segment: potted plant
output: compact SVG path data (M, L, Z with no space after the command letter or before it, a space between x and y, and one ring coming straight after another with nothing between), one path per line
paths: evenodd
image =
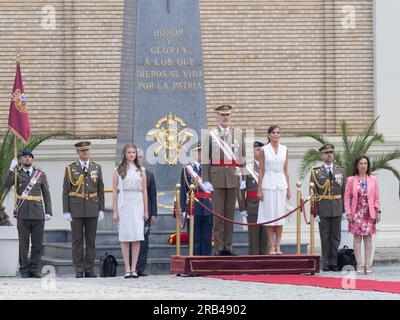
M356 158L361 155L366 155L371 146L385 143L383 134L373 132L376 123L379 118L378 116L370 123L360 135L351 137L349 134L349 129L346 121L342 121L340 125L341 129L342 143L344 151L335 151L335 163L344 168L347 176L352 176L353 165ZM371 172L375 172L379 170L389 170L400 182L400 172L389 163L393 160L400 159L400 150L396 150L388 153L383 153L371 160ZM298 170L298 175L300 179L306 178L314 166L321 161L321 155L317 148L313 148L308 150L305 154ZM347 232L347 220L343 216L342 225L342 237L340 247L346 245L350 248L353 248L353 235ZM314 139L322 145L331 142L322 135L314 133L300 133L298 137L308 137ZM373 239L372 260L374 255L376 239L376 235Z
M18 234L16 226L12 225L9 216L5 210L4 202L10 190L9 188L4 188L2 183L9 170L10 163L14 156L14 135L8 130L2 139L0 145L0 263L0 276L15 276L18 268ZM65 136L65 133L59 132L52 133L47 133L31 137L30 141L26 144L20 141L17 142L17 151L19 154L21 150L27 149L32 151L42 142L52 137L59 136Z

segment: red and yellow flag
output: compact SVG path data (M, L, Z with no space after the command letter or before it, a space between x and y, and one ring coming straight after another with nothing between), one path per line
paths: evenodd
M28 115L24 90L19 61L18 60L16 68L16 73L9 111L9 117L8 124L11 131L27 143L29 139L31 131L30 128L29 116Z

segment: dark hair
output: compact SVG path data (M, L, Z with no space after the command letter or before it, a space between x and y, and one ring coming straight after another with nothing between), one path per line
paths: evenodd
M271 125L268 129L268 135L272 133L272 131L273 131L277 128L282 129L277 125ZM268 136L268 140L267 144L271 143L270 142L270 140Z
M357 169L359 163L362 159L366 159L367 161L367 172L366 172L368 176L371 175L371 164L370 160L367 156L364 155L357 157L354 162L352 175L354 176L359 174L359 172L358 167Z
M122 150L121 161L118 166L117 169L117 171L121 178L123 179L126 177L128 168L128 165L126 157L126 152L129 148L133 148L136 152L136 157L134 161L135 164L138 169L141 170L141 166L138 159L138 153L137 146L133 144L126 144Z

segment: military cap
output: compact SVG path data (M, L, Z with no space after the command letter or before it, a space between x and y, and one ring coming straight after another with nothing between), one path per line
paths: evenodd
M253 146L254 148L259 147L263 147L265 144L259 141L255 141L253 144Z
M21 157L24 156L29 156L33 158L34 158L34 157L31 151L27 150L23 150L20 155Z
M232 106L225 104L223 105L221 105L216 108L215 109L216 112L220 114L225 115L231 114L231 112Z
M321 153L330 151L334 151L334 147L333 144L328 143L328 144L323 145L320 149L319 147L319 150Z
M75 146L77 150L85 150L90 149L91 142L89 141L81 141L77 143L73 146Z
M197 145L196 143L192 149L192 151L200 151L202 148L202 146L200 142L197 143Z

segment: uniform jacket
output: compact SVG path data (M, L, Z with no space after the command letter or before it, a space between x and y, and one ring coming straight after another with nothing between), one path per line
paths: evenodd
M240 184L240 171L238 167L228 166L211 166L211 162L216 162L221 163L221 159L224 159L224 163L229 161L218 145L211 136L209 132L203 141L202 156L201 162L202 166L202 176L204 181L208 181L212 184L214 188L238 188ZM245 159L246 155L245 151L244 136L240 129L229 128L229 134L225 139L220 127L213 130L221 138L232 147L241 167L245 166Z
M358 176L350 176L347 180L345 191L345 212L354 215L356 211L359 190L358 189ZM367 192L369 211L370 215L372 219L376 219L376 209L380 209L380 202L378 185L376 176L367 176Z
M77 162L72 163L66 167L63 186L63 212L70 212L73 218L79 218L98 217L99 211L104 211L105 204L104 195L104 187L101 166L94 162L90 161L89 164L88 173L85 174L78 160ZM97 193L96 197L90 197L86 199L70 195L71 192L78 192L82 194L88 194ZM83 176L83 183L79 190L76 190L80 187L72 185L77 182L80 176ZM72 177L72 182L69 177L68 168L70 169Z
M186 212L186 205L189 200L189 190L190 192L189 185L194 184L194 180L188 172L186 168L184 167L181 172L180 185L181 183L180 196L180 202L181 212ZM196 216L207 215L211 214L199 204L195 200L194 208ZM211 201L208 199L199 199L200 202L206 206L211 209ZM198 170L196 166L197 165L193 165L194 170L197 174L201 176L202 172L202 167ZM204 192L199 186L194 192ZM186 179L184 178L186 174Z
M43 200L41 201L33 201L25 200L20 208L18 212L18 218L22 219L37 220L44 220L46 214L52 215L51 200L50 195L49 188L46 176L44 172L42 172L41 176L33 187L29 194L29 195L34 196L41 196ZM31 177L29 177L25 171L21 168L18 172L17 179L17 194L21 195L29 183L35 172L40 169L33 168ZM4 182L4 186L8 188L14 185L14 173L10 170Z
M239 201L239 210L242 211L246 211L250 215L258 215L258 212L259 200L250 200L246 199L246 192L248 191L257 192L258 190L258 184L249 172L249 174L245 176L246 188L247 189L241 190L241 198ZM254 165L254 170L259 173L259 167L255 162Z
M153 217L151 216L157 217L157 196L156 185L154 177L154 174L146 169L145 170L147 186L148 204L148 210L149 218Z
M333 165L333 179L330 188L329 187L325 195L341 195L341 199L329 200L322 200L317 203L317 214L322 217L334 217L341 216L344 212L344 200L343 202L346 181L346 177L344 169ZM325 189L318 186L323 186L328 179L329 181L329 176L327 171L324 165L314 168L310 178L310 182L313 182L315 186L314 190L320 197L325 193Z

